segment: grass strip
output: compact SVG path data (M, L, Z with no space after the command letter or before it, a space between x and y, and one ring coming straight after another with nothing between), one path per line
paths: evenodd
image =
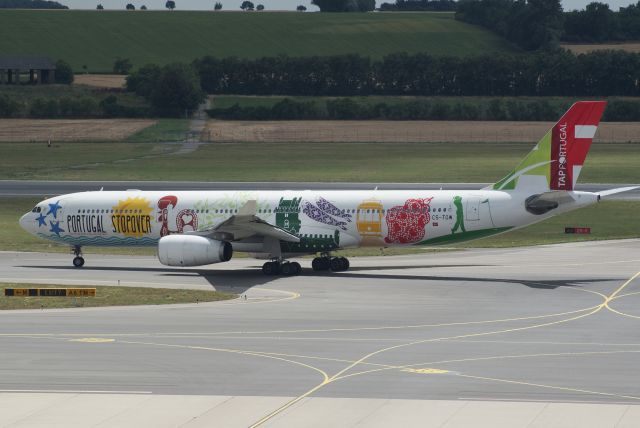
M0 147L0 179L105 180L219 181L238 181L401 182L495 182L505 176L534 147L531 143L344 143L336 145L318 144L306 144L302 147L293 143L212 143L204 145L194 152L175 154L180 146L175 144L113 143L56 143L50 150L44 144L16 143L2 143ZM638 180L637 168L640 151L640 144L605 143L593 145L580 178L580 182L615 183L632 183Z
M235 299L237 295L207 290L174 289L160 288L105 286L90 287L96 289L96 297L4 297L4 289L9 288L64 288L70 286L56 285L0 283L0 310L39 309L120 306L147 305L158 305L188 303L199 303ZM71 288L83 288L74 286Z

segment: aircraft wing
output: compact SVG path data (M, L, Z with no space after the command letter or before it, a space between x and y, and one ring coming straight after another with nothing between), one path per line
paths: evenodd
M237 214L231 217L213 228L203 230L191 233L222 241L236 241L256 236L269 237L275 238L281 241L298 243L301 240L296 236L281 228L271 224L255 216L257 203L254 199L246 202L244 206L239 209Z

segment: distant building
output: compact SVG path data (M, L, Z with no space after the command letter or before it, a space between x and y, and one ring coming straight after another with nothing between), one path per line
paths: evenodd
M0 55L0 85L5 84L19 84L22 82L34 84L39 84L54 83L55 79L55 63L51 58L44 56L37 56L23 55L19 56L5 55ZM28 74L28 80L25 78Z

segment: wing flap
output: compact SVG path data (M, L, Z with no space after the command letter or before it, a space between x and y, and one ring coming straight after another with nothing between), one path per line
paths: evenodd
M261 219L255 215L257 204L255 200L249 200L238 210L238 214L232 216L228 219L213 228L207 229L191 233L209 237L213 239L229 241L236 241L257 236L274 238L281 241L299 243L300 238L277 226L271 224Z

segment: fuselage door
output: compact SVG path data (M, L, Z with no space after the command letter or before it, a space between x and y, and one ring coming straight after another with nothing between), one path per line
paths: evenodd
M466 221L480 221L480 198L475 196L467 197L466 204Z

